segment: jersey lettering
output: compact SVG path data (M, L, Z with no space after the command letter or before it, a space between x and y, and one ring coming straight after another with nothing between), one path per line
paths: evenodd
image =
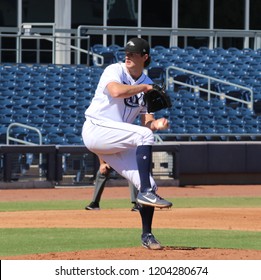
M145 102L143 98L143 95L145 94L140 94L139 96L137 95L127 98L124 99L124 104L129 107L134 107L145 106Z

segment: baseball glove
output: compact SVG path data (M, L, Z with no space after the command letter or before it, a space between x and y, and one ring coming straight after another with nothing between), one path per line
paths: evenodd
M144 98L147 105L147 107L148 113L155 112L166 108L170 108L172 106L170 97L169 96L165 91L165 86L162 86L162 87L156 84L153 84L153 89L150 90L144 94Z

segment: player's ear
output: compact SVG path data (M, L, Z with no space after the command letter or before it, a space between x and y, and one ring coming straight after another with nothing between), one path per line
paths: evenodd
M151 61L151 56L150 56L147 54L143 55L148 57L147 58L144 63L144 66L145 68L148 67Z

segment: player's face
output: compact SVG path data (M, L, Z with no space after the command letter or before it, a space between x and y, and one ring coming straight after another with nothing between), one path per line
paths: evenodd
M146 59L145 55L141 55L140 53L136 53L126 52L125 55L125 63L127 68L133 68L135 67L142 68L144 67L144 63Z

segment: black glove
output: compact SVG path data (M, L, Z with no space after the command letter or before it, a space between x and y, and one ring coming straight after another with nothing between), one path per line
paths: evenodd
M162 86L162 87L156 84L153 84L153 89L150 90L144 94L144 99L147 105L147 107L148 113L155 112L166 108L170 108L172 106L170 97L169 96L165 91L165 86Z

